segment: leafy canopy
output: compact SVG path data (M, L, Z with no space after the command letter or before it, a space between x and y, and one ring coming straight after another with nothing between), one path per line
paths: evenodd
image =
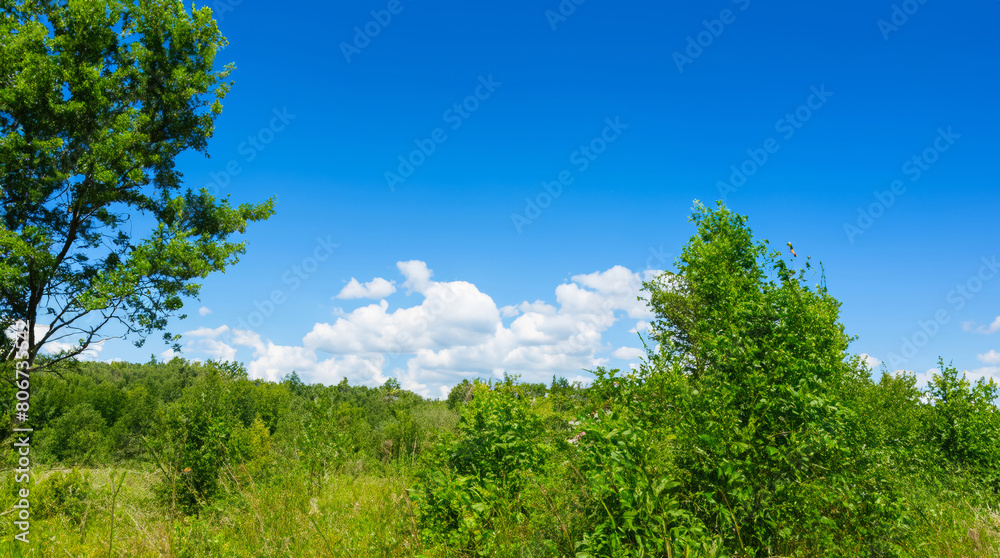
M214 67L217 52L226 45L209 8L187 10L182 2L170 0L3 0L0 12L0 271L0 324L4 330L17 320L45 326L39 338L30 330L30 363L44 342L79 342L54 360L75 356L103 337L98 332L110 323L124 335L137 334L139 346L150 332L165 329L167 318L181 309L183 296L197 296L200 286L197 280L235 263L246 244L231 240L232 234L244 232L248 222L264 220L272 214L274 201L234 206L201 191L182 190L181 174L175 167L176 156L189 149L204 153L231 82L226 81L234 66ZM152 228L143 238L139 230Z

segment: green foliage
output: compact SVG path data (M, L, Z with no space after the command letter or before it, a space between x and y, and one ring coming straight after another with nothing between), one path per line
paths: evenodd
M698 205L692 218L698 229L677 261L678 271L646 284L657 320L653 325L662 350L644 371L666 390L659 393L675 410L669 414L678 443L676 463L686 474L681 490L691 497L690 507L705 524L723 537L725 547L746 555L764 556L794 548L815 547L847 553L862 548L875 555L896 554L904 537L899 524L906 522L885 470L877 468L872 450L845 442L858 418L840 392L854 375L845 353L849 340L838 321L839 303L823 289L803 286L806 270L791 271L777 252L769 253L765 243L754 243L745 219L721 206L717 211Z
M676 436L631 408L648 396L647 386L634 374L616 376L617 371L607 372L600 368L592 390L609 394L600 409L582 416L578 424L579 432L569 442L580 445L580 469L590 500L588 515L590 527L577 544L577 558L685 555L717 556L720 542L711 538L706 528L692 512L685 509L679 492L681 473L672 462L672 446Z
M242 465L242 470L245 474L240 476L245 480L259 479L269 473L269 469L274 465L274 456L272 452L270 432L264 422L258 417L253 422L250 427L238 426L233 431L229 445L229 461L235 464Z
M80 472L75 469L68 473L56 471L37 484L31 491L31 500L37 503L38 518L61 516L67 517L72 523L79 525L90 507L94 493L89 474Z
M457 384L450 390L449 395L446 401L448 408L452 410L459 410L461 405L463 405L471 399L473 394L473 388L474 384L467 379L463 379L460 383Z
M293 447L300 464L309 474L311 491L318 493L328 472L355 465L358 454L369 444L371 433L369 425L362 416L362 409L344 401L335 405L326 400L317 398L303 402L301 411L293 416L295 431L293 438Z
M182 190L181 174L174 162L187 149L204 153L231 82L226 81L234 66L216 67L216 55L227 44L207 7L195 8L170 0L135 2L122 0L5 2L0 25L0 147L0 300L0 330L19 319L50 327L37 337L31 330L29 363L46 340L66 339L73 345L55 358L38 360L41 368L78 353L103 338L101 330L109 324L137 337L139 346L150 332L166 328L167 318L180 312L184 298L198 295L201 279L236 263L246 244L231 240L250 223L269 218L275 202L233 205L202 191ZM132 231L139 213L154 220L147 234ZM100 318L90 321L79 319L87 314ZM168 331L166 341L177 341Z
M106 463L109 455L109 444L107 438L107 425L103 417L88 403L84 402L71 407L62 415L50 423L46 429L36 436L40 452L57 461L78 464Z
M164 479L158 491L164 500L186 512L196 512L214 497L217 491L220 472L232 455L251 450L240 447L233 448L233 436L242 426L233 403L232 384L224 380L216 370L209 370L207 374L185 390L181 399L162 409L149 444ZM245 441L237 438L236 443Z
M475 383L472 400L464 407L458 425L459 436L451 457L451 463L459 474L472 476L492 482L512 493L520 489L523 484L518 473L539 467L544 461L549 448L542 442L543 431L540 417L532 410L530 402L521 386L515 384L515 377L506 377L502 382L494 384Z
M995 404L1000 390L993 380L986 381L981 378L974 384L969 383L964 374L959 378L957 369L952 366L947 366L939 359L939 373L934 374L929 383L928 396L933 404L933 418L930 429L931 438L938 444L943 454L956 465L970 470L986 484L1000 491L1000 413Z
M698 230L678 259L677 271L646 283L656 317L654 336L659 345L634 372L595 370L596 382L586 388L555 377L551 384L467 381L453 389L446 401L427 401L391 380L379 387L307 384L294 373L278 383L250 379L238 363L56 363L57 375L38 375L33 383L34 454L53 463L131 462L121 499L115 527L115 547L130 555L286 555L551 557L702 556L723 557L1000 556L1000 426L994 382L971 382L945 364L922 392L913 373L884 373L876 380L860 359L847 353L849 338L838 321L839 303L822 288L807 287L807 270L794 271L753 237L742 216L698 206L693 217ZM108 549L88 541L110 540L110 498L85 476L73 473L25 483L36 503L43 497L54 506L34 516L33 532L59 532L61 545L71 555L99 555ZM7 470L0 505L12 506L19 487ZM1 460L10 468L18 459L8 438ZM0 405L9 414L14 392L2 390ZM9 522L0 532L10 539Z
M543 466L552 449L543 439L542 421L522 387L515 383L516 378L507 376L499 383L473 382L471 399L463 406L456 436L443 436L423 461L423 466L417 474L419 480L412 492L417 509L422 536L429 544L463 549L481 555L490 555L500 543L496 533L509 517L525 514L517 502L518 493L524 488L531 473Z

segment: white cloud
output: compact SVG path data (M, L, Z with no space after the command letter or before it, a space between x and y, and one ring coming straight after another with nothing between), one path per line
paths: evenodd
M645 351L636 348L626 347L623 346L617 349L612 353L614 357L624 360L634 360L646 356Z
M987 326L984 325L976 326L974 321L967 321L962 323L963 331L971 331L975 326L975 332L983 334L991 334L1000 331L1000 316L998 316Z
M987 382L992 379L995 382L1000 383L1000 366L987 366L967 371L966 376L970 383L974 383L980 379L986 380Z
M227 325L223 325L216 328L201 327L190 331L184 332L183 335L194 339L189 339L186 347L189 352L195 352L199 351L209 356L212 360L221 361L232 361L236 360L237 349L219 338L221 336L230 333L230 329ZM231 335L226 335L227 340Z
M212 310L205 306L203 306L198 309L199 316L206 316L212 313Z
M212 360L221 361L235 361L236 357L237 349L221 341L214 339L203 339L198 343L197 348L211 357Z
M197 337L202 337L214 339L218 338L221 335L229 331L229 327L227 325L223 325L216 328L201 327L190 331L184 332L183 335Z
M517 306L508 305L500 308L500 313L503 318L508 318L516 316L521 313Z
M992 323L988 326L981 326L978 328L978 332L990 334L995 333L1000 330L1000 316L997 316Z
M103 339L89 345L81 354L77 356L77 360L97 360L101 351L104 349L104 344L108 339Z
M168 362L175 357L183 356L181 354L176 352L172 349L166 349L160 353L161 360L164 362Z
M269 341L263 341L258 333L247 330L232 330L232 344L252 348L252 359L247 366L249 377L277 381L294 371L311 383L317 382L332 385L338 383L345 378L353 385L365 384L371 386L380 385L389 379L381 373L386 360L385 356L378 354L359 355L351 354L321 360L314 350L298 346L277 345Z
M643 333L650 334L652 326L649 321L642 320L638 320L633 328L628 331L631 333Z
M390 377L398 378L402 386L425 396L440 397L465 377L502 377L505 372L519 374L525 382L547 382L554 375L590 381L580 372L609 363L612 349L602 336L622 318L633 320L637 327L646 328L652 316L644 302L637 301L644 275L619 266L600 272L576 275L554 289L554 304L543 300L527 301L498 307L494 299L467 281L433 281L433 273L424 261L414 260L396 263L404 280L399 286L418 298L409 306L392 308L385 299L345 312L337 312L332 322L316 323L297 346L277 345L252 331L202 328L188 332L189 347L215 357L231 357L243 346L253 353L246 366L251 376L275 381L294 370L309 382L336 383L345 378L353 384L379 385ZM363 290L370 294L375 281L391 282L381 278L363 285L353 280L345 289L348 295ZM635 358L645 353L622 346L613 356Z
M970 370L960 371L959 376L965 375L966 379L973 384L980 379L984 379L988 381L991 379L1000 384L1000 366L986 366ZM937 368L931 368L923 372L914 373L917 379L917 386L921 388L926 388L934 375L942 372Z
M57 341L49 341L44 344L40 350L43 353L49 355L54 355L74 348L75 344L67 342Z
M382 278L376 277L371 281L361 284L353 276L349 282L334 298L343 299L356 299L360 298L379 299L387 297L396 291L394 283Z
M991 364L1000 364L1000 354L995 350L991 350L986 353L977 355L978 360L984 363Z
M414 292L422 293L430 281L432 273L428 268L425 262L417 260L402 262L398 262L397 267L407 280L402 284L407 290L407 294Z
M930 368L923 372L913 372L916 378L916 383L917 387L922 388L926 388L934 375L940 373L940 369L936 368ZM896 373L903 372L903 371L897 369Z

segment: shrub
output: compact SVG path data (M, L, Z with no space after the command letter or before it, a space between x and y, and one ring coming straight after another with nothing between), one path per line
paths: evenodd
M723 536L726 548L743 555L798 554L819 547L832 554L892 555L899 552L904 539L904 514L876 449L850 442L860 420L843 394L854 373L845 353L850 340L838 321L839 304L822 285L812 289L804 284L810 264L798 272L789 268L778 251L769 251L766 242L755 242L744 218L723 207L711 210L699 204L692 217L698 229L677 260L678 273L667 273L645 284L655 314L654 331L661 348L642 374L656 386L656 398L674 407L665 417L678 441L675 463L684 473L680 490L691 498L687 507L713 531Z
M607 393L611 395L598 410L580 417L579 432L570 442L580 444L581 466L590 498L588 531L577 544L578 557L682 556L692 552L705 556L716 556L721 542L711 538L701 521L684 508L679 490L681 473L672 463L671 445L676 436L646 420L646 415L636 407L649 396L649 387L634 374L616 376L616 369L608 373L599 368L593 389L595 393Z
M521 486L520 472L541 465L549 448L542 442L543 432L541 419L531 408L531 403L512 377L505 377L504 381L498 384L475 382L472 399L463 409L458 425L459 437L451 456L451 464L459 474L472 476L495 483L510 493L518 491Z
M45 479L37 483L36 487L32 491L32 502L36 502L39 518L55 517L59 515L67 517L72 523L80 524L89 507L94 496L89 473L82 474L74 468L70 473L54 472Z
M481 555L488 555L496 549L498 528L528 511L519 505L516 497L525 484L529 473L543 465L551 447L543 443L542 422L514 377L506 377L501 383L473 382L472 398L463 406L456 436L443 435L435 446L422 459L422 465L417 474L418 482L412 491L417 508L422 538L431 545L440 544Z
M105 420L97 410L88 403L78 403L70 408L62 415L48 424L37 436L40 453L60 462L74 464L94 464L107 462L109 455L109 445Z
M975 384L971 384L964 375L959 379L957 370L952 366L946 366L939 360L939 373L935 373L930 381L927 394L933 405L933 418L930 429L932 438L940 448L945 457L957 465L969 469L987 485L1000 492L1000 412L995 405L998 394L998 386L991 378L988 382L981 378Z
M218 489L218 478L223 465L230 458L232 434L239 429L240 424L231 404L227 382L215 371L210 371L186 389L180 399L160 410L150 440L150 447L164 480L155 489L156 493L172 507L178 507L186 513L194 513L214 497Z

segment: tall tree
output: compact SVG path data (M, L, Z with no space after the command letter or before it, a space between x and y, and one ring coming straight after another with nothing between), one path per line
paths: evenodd
M182 310L182 297L198 296L201 278L234 264L246 245L231 239L251 222L269 218L275 200L235 206L201 191L184 190L174 159L189 148L204 154L231 82L226 81L234 66L214 67L217 53L226 45L209 8L189 9L177 0L0 0L0 307L0 328L7 330L17 319L29 323L29 363L34 364L40 347L47 342L71 343L39 368L78 355L98 341L114 336L135 338L138 346L154 331L166 329L167 319ZM163 337L176 345L178 337L166 332ZM0 359L9 358L7 345Z

